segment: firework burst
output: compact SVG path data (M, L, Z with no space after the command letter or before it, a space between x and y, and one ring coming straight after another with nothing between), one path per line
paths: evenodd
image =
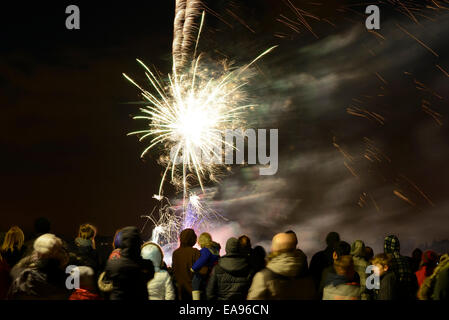
M245 112L255 104L249 104L244 88L252 74L250 66L276 47L271 47L248 64L238 68L230 68L224 63L221 72L202 63L202 54L195 58L188 69L184 72L177 71L176 59L173 59L173 73L168 75L168 80L159 80L151 70L141 61L137 60L145 69L147 78L152 86L149 91L140 86L124 73L124 77L141 90L142 95L149 104L139 110L143 113L133 118L148 121L148 128L127 134L129 135L141 135L140 141L151 140L140 156L144 157L153 147L159 146L162 151L162 164L166 167L160 184L158 196L162 195L163 185L169 171L171 171L171 182L175 185L182 188L186 199L189 185L188 176L193 175L204 192L204 179L213 178L215 172L222 164L222 149L227 143L223 137L226 130L245 129ZM201 27L205 18L203 13ZM201 31L200 26L197 42Z

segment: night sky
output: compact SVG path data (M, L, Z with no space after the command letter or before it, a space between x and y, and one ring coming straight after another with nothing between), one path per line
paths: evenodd
M344 6L358 1L328 1L316 3L292 2L320 19L307 18L314 33L302 25L295 31L278 20L296 19L295 12L283 1L206 1L221 20L208 13L200 49L215 57L227 57L238 64L246 62L273 44L280 44L275 52L257 64L258 73L248 92L261 106L251 120L260 128L280 128L279 172L273 177L257 177L255 167L234 167L220 185L208 184L216 188L215 207L233 222L230 229L243 233L262 243L278 232L291 228L298 231L307 251L319 247L327 232L337 230L348 242L362 237L375 248L385 235L396 232L409 246L449 237L449 174L446 168L449 161L448 118L449 76L435 65L449 72L449 15L443 12L414 11L419 24L389 5L381 5L382 23L378 34L368 33L364 26L364 6ZM170 71L174 8L174 1L163 0L121 4L102 1L52 4L14 5L0 13L0 99L1 103L0 136L1 158L0 231L16 224L30 232L34 218L45 216L51 220L53 231L67 236L75 235L80 223L90 222L98 226L100 234L111 235L117 228L127 225L143 225L139 215L148 214L157 203L151 196L157 192L163 168L157 164L158 155L153 153L141 160L139 156L144 146L134 137L126 137L127 132L141 129L141 124L131 119L138 111L139 92L121 76L123 71L143 84L145 75L135 59L140 59L166 73ZM68 4L78 4L81 11L81 30L67 30L65 9ZM426 44L434 54L398 28L398 24ZM367 150L375 150L380 160L366 158ZM165 193L175 197L175 190L167 185Z

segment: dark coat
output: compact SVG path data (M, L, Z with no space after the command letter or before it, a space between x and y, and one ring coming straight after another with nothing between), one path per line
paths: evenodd
M92 247L92 242L88 240L85 240L77 238L74 243L70 248L70 264L78 266L87 266L92 268L97 275L99 268L99 258L97 250Z
M383 274L380 278L380 287L378 290L374 290L374 295L373 299L376 300L394 300L398 299L398 284L396 276L394 272L392 271L387 271L387 272Z
M207 286L206 294L208 300L245 300L252 280L252 270L248 262L248 258L238 255L227 255L220 258L217 265L213 268Z
M110 300L148 300L148 296L147 283L154 277L154 267L150 260L143 260L140 255L140 247L142 243L138 229L134 227L125 227L122 231L121 255L120 259L109 260L106 265L105 276L112 281L113 289L110 295Z
M12 268L23 258L26 251L26 248L27 247L23 246L19 249L15 247L12 251L9 249L5 251L1 252L1 255L9 266L11 268Z
M315 282L317 290L318 289L322 280L323 271L328 267L333 265L333 254L334 248L329 246L324 250L320 251L313 255L309 267L309 272Z
M172 261L172 268L175 282L177 289L178 300L192 300L192 282L193 274L190 269L191 269L193 265L200 256L200 251L192 246L196 244L196 235L192 229L186 229L181 232L180 237L180 247L173 252Z
M36 260L32 257L24 257L11 271L11 275L14 280L10 288L8 295L8 299L13 300L67 300L71 292L66 288L65 283L67 275L60 265L60 261L53 259L48 259Z

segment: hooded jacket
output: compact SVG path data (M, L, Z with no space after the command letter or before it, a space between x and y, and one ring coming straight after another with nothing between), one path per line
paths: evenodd
M309 300L316 299L316 291L312 277L300 277L303 264L301 256L296 249L291 251L278 253L268 262L266 267L255 275L248 293L248 300Z
M106 277L112 281L113 288L109 298L112 300L148 300L147 283L154 277L154 268L150 260L143 260L140 255L140 247L142 243L138 229L135 227L127 227L122 230L121 255L120 259L108 260L106 267Z
M162 254L162 250L155 244L150 243L146 245L142 248L141 254L143 259L152 261L154 268L154 278L149 281L147 285L148 293L150 300L175 300L175 293L171 278L169 274L166 270L161 269L162 261L163 257Z
M197 238L193 229L184 229L180 235L180 247L173 252L172 261L172 267L179 300L191 300L192 296L192 282L193 274L190 270L195 262L200 256L199 250L192 247L195 245Z
M241 254L238 249L238 240L235 238L231 238L227 241L226 248L226 255L220 258L217 265L213 268L207 285L206 294L208 300L245 300L251 283L253 273L248 260L248 255Z
M390 235L385 238L384 245L384 253L392 255L391 269L395 274L398 286L398 299L415 299L418 288L417 280L415 275L412 270L410 262L408 258L400 255L400 243L398 238L394 235Z
M360 280L361 292L364 292L366 288L366 281L367 275L366 270L370 263L366 260L365 255L365 246L364 242L360 240L356 240L351 246L351 252L350 252L353 257L354 267L354 269L359 276Z

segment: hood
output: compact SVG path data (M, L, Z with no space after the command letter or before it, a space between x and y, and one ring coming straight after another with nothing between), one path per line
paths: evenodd
M235 255L239 253L239 246L238 239L232 237L227 240L225 249L226 253L226 255Z
M194 230L192 229L184 229L180 234L180 246L183 247L193 247L195 244L197 240L197 237Z
M218 262L218 265L228 273L229 273L234 276L246 276L249 274L250 268L249 264L246 258L246 257L238 255L228 255L221 257Z
M151 260L152 264L153 262L155 272L156 272L160 271L160 267L162 263L162 254L160 248L155 244L150 243L144 246L141 251L141 255L143 259L147 260Z
M298 275L301 271L303 267L303 262L299 253L296 249L295 251L289 252L280 253L274 256L268 263L266 267L276 273L285 276L290 277L294 277Z
M360 240L356 240L352 245L350 254L356 257L365 257L365 246L364 242Z
M121 240L121 257L136 259L140 256L140 249L142 242L139 231L136 227L126 227L122 229Z
M395 254L399 254L400 250L400 243L398 238L394 235L390 235L385 238L384 245L384 253L388 254L388 253L392 254L397 253Z

